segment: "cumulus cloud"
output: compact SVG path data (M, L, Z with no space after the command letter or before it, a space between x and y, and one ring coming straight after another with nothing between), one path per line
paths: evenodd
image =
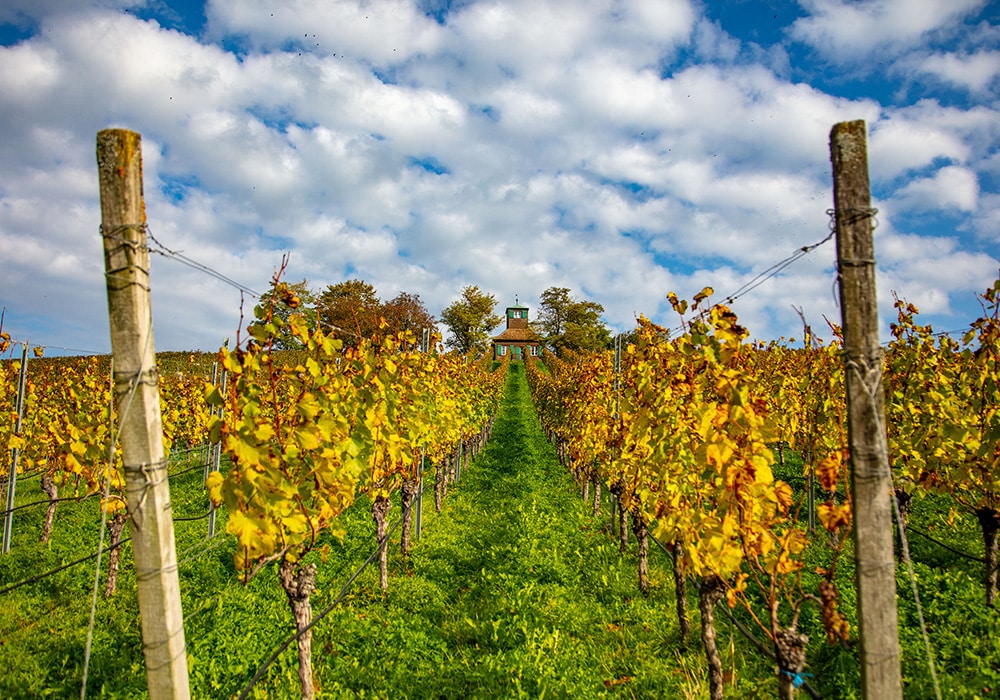
M931 177L915 179L899 190L895 196L905 206L915 211L944 210L953 208L967 212L972 212L976 209L979 196L979 187L976 175L968 169L957 166L947 166L939 170Z
M953 106L935 98L909 103L877 93L847 98L829 92L800 66L786 44L756 45L686 0L544 0L487 0L434 6L412 0L335 3L317 1L209 0L199 37L168 28L156 20L155 2L33 3L17 0L0 11L0 22L35 21L42 27L26 40L0 48L0 123L8 136L0 145L0 252L11 268L0 285L10 327L58 336L67 347L107 347L93 143L96 130L116 125L143 132L147 208L156 240L261 291L286 251L291 251L288 277L322 287L353 276L368 280L387 298L401 291L419 293L433 313L450 304L466 284L477 284L504 304L518 298L531 306L546 287L565 286L604 305L609 324L624 330L640 312L670 325L667 290L689 297L708 284L722 296L744 285L775 262L826 237L831 196L828 133L834 122L864 118L871 128L871 171L881 206L884 283L922 291L940 313L957 312L995 260L958 234L918 234L893 225L905 210L948 217L990 241L1000 205L995 189L1000 119L989 101ZM931 51L928 36L940 37L983 4L920 1L908 15L899 3L812 1L790 34L826 50L869 51L876 26L893 47L921 46L920 56L967 56L980 85L990 85L988 65L953 47ZM239 319L240 292L167 258L155 257L152 277L159 348L216 347ZM814 325L837 310L831 293L833 253L828 243L736 302L736 309L758 337L794 334L800 322L791 305L802 306ZM949 81L949 58L918 65ZM853 21L854 35L842 33L834 19ZM958 278L933 269L943 260Z
M915 67L922 72L932 75L945 82L972 92L982 91L990 87L1000 74L1000 51L986 51L972 54L939 53L914 61Z
M822 53L826 59L839 63L855 63L874 53L892 53L918 45L930 33L950 28L956 23L985 5L985 0L864 0L857 2L846 0L799 0L808 15L795 21L791 28L792 36Z

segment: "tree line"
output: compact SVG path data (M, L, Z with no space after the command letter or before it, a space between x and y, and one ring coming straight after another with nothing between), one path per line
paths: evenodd
M435 318L417 293L401 292L386 301L381 299L376 288L364 280L352 279L329 285L320 292L314 292L307 279L295 283L277 282L262 296L261 301L274 304L274 314L286 320L294 308L304 316L311 329L319 328L336 333L346 346L355 346L364 338L375 340L409 330L417 335L425 328L436 328L439 322L449 330L444 346L460 353L485 353L490 350L492 331L502 323L503 317L496 313L497 298L474 285L465 286L460 296ZM567 287L550 287L541 294L537 317L528 325L536 338L558 356L568 350L577 352L610 348L613 336L601 317L605 308L597 302L577 299ZM286 333L275 341L278 349L297 349L301 343L290 333Z

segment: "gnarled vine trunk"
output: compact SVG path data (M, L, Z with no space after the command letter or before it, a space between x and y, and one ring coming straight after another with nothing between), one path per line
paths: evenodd
M434 487L435 509L437 513L441 512L443 500L445 493L446 469L444 461L439 461L435 466L435 480Z
M1000 533L1000 512L990 508L984 508L976 511L976 515L981 527L985 550L985 558L984 581L986 589L986 605L993 608L996 604L998 583L998 553L998 533Z
M806 646L808 642L808 636L800 633L793 627L777 630L774 641L774 647L778 664L778 696L780 700L794 700L796 688L801 684L801 674L804 670L806 665Z
M716 640L716 632L714 624L714 612L715 604L722 598L724 591L723 583L718 577L710 576L701 580L699 587L699 607L701 615L701 635L706 657L709 672L710 700L723 700L723 672L721 659Z
M371 509L372 515L376 523L377 531L377 540L379 544L379 562L380 586L383 592L387 591L388 586L387 559L388 544L386 535L387 529L387 517L391 507L391 501L387 497L379 495L375 498L372 504Z
M418 492L419 486L419 479L404 479L401 486L401 506L403 513L403 518L401 530L401 551L404 556L408 556L411 539L412 511L411 505Z
M903 542L912 495L901 488L895 487L893 490L899 512L899 516L897 526L895 543L897 559L902 560L907 550L903 546Z
M116 590L121 554L121 549L118 545L120 544L127 521L127 513L124 511L118 511L109 522L108 526L112 548L109 554L109 565L108 576L104 592L105 599L113 596Z
M686 579L680 567L680 563L683 558L683 542L675 542L672 554L673 564L673 573L675 589L676 609L680 634L682 642L686 641L690 633L690 625L687 614L686 605Z
M626 553L628 544L627 511L622 505L621 500L622 487L617 483L611 485L611 490L615 497L618 505L617 511L618 523L619 547L619 553L623 555Z
M601 498L601 483L599 479L594 479L594 496L592 514L595 518L600 514Z
M40 541L46 544L49 540L54 521L54 517L56 510L58 495L58 486L55 484L53 476L49 474L44 474L41 479L41 487L48 497L49 501Z
M639 557L638 566L639 590L644 596L648 596L649 591L648 568L648 525L642 516L633 513L632 518L632 528L637 540Z
M303 700L312 700L315 694L312 675L311 656L311 631L301 632L312 622L312 614L310 597L315 588L316 565L312 564L299 567L295 562L283 559L279 568L279 580L285 592L294 617L297 632L301 633L297 644L298 650L299 676Z

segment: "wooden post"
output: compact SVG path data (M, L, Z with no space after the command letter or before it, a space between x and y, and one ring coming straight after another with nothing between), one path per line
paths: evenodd
M842 309L852 496L862 687L863 697L873 700L889 700L902 697L891 508L892 482L889 466L882 388L882 350L879 341L873 239L873 212L870 203L865 121L836 123L831 132L830 145L833 170L840 299Z
M151 315L149 280L149 254L146 245L146 222L142 183L141 138L138 133L122 130L104 130L97 134L97 160L99 175L103 238L116 398L119 415L130 528L132 536L148 689L151 700L190 698L190 694L166 460L164 450Z

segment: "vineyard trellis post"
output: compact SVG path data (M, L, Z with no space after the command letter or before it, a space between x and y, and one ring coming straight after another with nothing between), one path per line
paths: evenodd
M219 472L221 465L222 444L221 440L211 445L211 461L206 465L205 480L207 481L210 472ZM217 509L211 500L209 504L208 531L207 538L214 538L216 531ZM228 380L228 370L223 368L221 374L221 380L218 385L222 396L226 396ZM212 408L212 413L222 419L224 415L224 408L220 406ZM216 386L216 371L218 367L217 362L214 368L212 382ZM227 338L223 347L228 348L229 341Z
M15 497L17 472L20 452L18 447L14 446L11 450L11 457L6 498L6 505L2 543L2 553L6 554L10 551L12 534L13 512ZM14 436L21 436L26 389L28 354L28 343L24 342L22 346L22 357L19 371L18 388L16 398Z
M207 445L206 458L204 468L203 480L207 482L209 474L217 467L215 459L217 452L217 448L221 448L221 440L215 443L209 442ZM209 498L208 538L213 538L215 531L215 505ZM211 379L211 383L214 388L218 386L220 364L217 360L213 365ZM216 407L212 406L209 410L209 416L215 416L220 414L216 412Z
M189 698L190 694L174 535L160 407L151 313L149 278L149 253L146 243L146 214L143 198L141 136L135 132L111 128L98 133L96 153L99 177L103 240L115 390L119 418L130 528L132 535L148 692L151 700Z
M414 520L414 534L416 539L420 539L422 532L422 510L424 478L424 473L426 466L426 448L421 446L418 476L418 482L415 507ZM431 328L423 328L421 334L420 351L425 354L430 353L431 339Z
M426 464L425 459L425 448L422 447L420 451L418 475L418 482L415 507L414 520L414 535L416 539L420 539L422 532L422 512L423 490L423 476Z
M845 379L846 383L854 533L857 599L863 697L873 700L886 700L902 697L901 670L891 512L892 482L889 466L882 383L882 350L879 342L873 236L874 211L871 207L865 124L864 120L837 123L831 131L830 142L833 176L839 284L843 326Z

